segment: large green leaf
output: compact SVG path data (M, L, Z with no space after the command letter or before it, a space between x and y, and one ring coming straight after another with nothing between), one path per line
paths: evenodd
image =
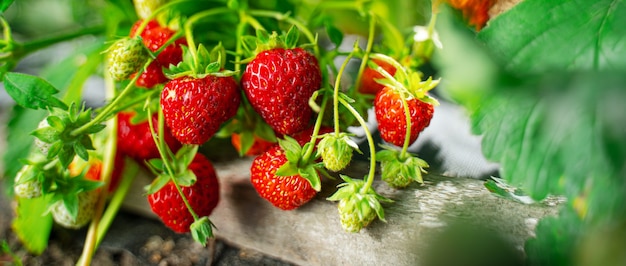
M507 69L514 71L537 73L543 71L557 69L583 70L618 69L626 69L626 45L624 45L626 36L626 4L620 0L525 0L509 11L490 21L489 26L483 29L478 36L501 61Z

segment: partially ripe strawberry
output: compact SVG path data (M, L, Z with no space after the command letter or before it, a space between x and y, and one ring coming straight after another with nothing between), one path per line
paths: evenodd
M321 73L317 59L310 53L300 48L291 49L275 48L258 53L254 59L248 64L241 78L241 83L244 91L253 108L277 133L290 135L306 128L309 124L313 112L308 103L313 93L321 87Z
M299 207L311 200L317 193L308 180L297 174L289 176L280 176L276 175L276 171L288 161L284 151L280 146L277 145L255 158L251 167L251 181L254 187L260 196L268 201L275 206L284 210L291 210Z
M141 162L156 158L160 158L159 152L155 143L147 120L136 124L132 122L132 118L136 115L134 112L120 112L118 115L118 152L119 152ZM165 142L174 154L182 146L171 133L167 125L165 125L164 136L162 136ZM158 132L158 114L153 114L152 118L153 128L154 132Z
M381 137L385 141L398 146L403 146L405 141L407 126L403 102L400 94L397 90L390 87L384 87L376 96L374 103L375 113ZM411 122L411 126L409 144L414 142L417 138L420 132L424 130L429 125L434 113L434 108L433 104L422 101L416 98L410 98L406 97L406 101L408 105Z
M232 76L224 77L220 77L208 75L203 78L183 77L177 78L168 82L163 89L160 101L166 123L170 128L173 135L183 144L201 144L205 142L217 132L221 125L236 114L240 101L240 92L236 82Z
M254 134L253 139L253 143L251 147L246 151L245 151L244 155L250 156L254 156L262 154L264 152L276 144L275 142L268 141ZM241 142L241 135L234 132L231 136L231 142L233 146L237 151L241 152L242 147Z
M108 66L108 71L112 78L117 81L124 80L130 77L133 73L137 72L141 68L148 58L148 54L139 38L121 38L112 44L107 52Z
M219 185L216 173L211 163L206 157L201 154L196 154L188 169L192 171L196 177L196 182L190 186L181 186L182 191L194 212L200 217L209 216L217 205L219 201ZM194 218L188 210L179 193L174 184L170 181L158 191L152 194L148 195L148 201L154 213L158 215L166 226L179 233L190 232L190 225L194 222Z
M157 85L167 82L169 80L163 72L163 66L159 62L153 61L148 65L144 71L142 71L135 84L139 87L146 88L152 88Z
M62 200L54 203L51 210L54 221L64 227L73 229L77 229L82 227L88 223L92 219L95 212L95 207L98 197L98 190L92 190L88 191L77 193L78 207L78 211L76 217L72 217L67 207Z
M139 77L136 83L136 85L140 87L151 88L158 84L164 83L168 81L167 77L164 74L162 68L168 68L171 64L176 65L182 61L182 50L181 45L187 45L186 39L181 37L165 48L158 54L156 58ZM144 44L151 52L156 52L177 32L161 25L155 20L151 20L147 22L145 29L140 34ZM135 23L131 29L130 36L135 36L139 27L144 21L140 20Z
M358 88L359 93L375 95L386 86L380 84L375 80L380 79L384 79L384 77L381 73L374 69L368 66L364 69L360 82L360 86ZM387 62L382 60L376 59L372 59L372 61L382 68L392 76L395 75L396 68Z

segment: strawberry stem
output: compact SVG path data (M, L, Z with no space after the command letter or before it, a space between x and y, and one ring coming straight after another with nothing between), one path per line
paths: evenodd
M96 249L100 243L103 239L108 229L113 221L123 202L137 174L139 169L139 165L133 160L129 158L125 158L124 167L120 182L113 195L107 207L102 216L97 232L96 245Z
M91 265L91 260L97 245L97 233L106 201L108 192L108 188L110 185L116 153L117 143L117 116L115 116L107 121L108 137L104 152L103 167L101 174L101 178L105 185L100 189L96 203L95 212L89 227L85 244L83 247L83 252L81 256L82 265ZM115 98L115 82L112 77L105 71L106 93L108 99Z
M367 65L367 63L369 59L370 53L372 49L375 35L375 22L370 13L369 20L369 27L368 38L364 55L363 55L361 63L358 72L355 85L355 88L359 88L360 86L361 81L363 73Z
M402 149L400 155L400 160L405 160L407 156L407 151L410 144L411 130L411 122L412 124L408 103L404 93L399 93L402 103L405 116L406 129L405 138Z
M214 8L197 13L190 17L185 23L184 28L187 44L189 48L189 51L192 55L194 67L193 68L195 73L199 67L198 59L197 50L193 36L193 32L192 28L193 24L198 22L201 19L212 16L230 12L233 12L233 10L227 7L222 7L218 8Z
M195 221L199 219L198 215L196 214L182 190L175 177L176 171L181 169L175 169L171 164L171 160L176 159L171 157L171 152L165 141L163 137L165 128L164 123L164 117L162 109L159 108L158 115L158 135L154 131L154 127L152 121L152 119L148 119L149 126L151 133L163 162L166 171L170 178L170 181L173 183L185 205ZM153 117L149 107L148 112L149 117Z
M339 102L345 106L355 117L359 123L363 128L367 139L370 152L370 167L366 182L366 184L361 188L361 193L366 193L371 186L375 177L376 164L376 160L375 156L376 152L376 149L373 138L369 129L366 122L356 109L349 104L345 99L339 97Z
M318 136L320 128L321 128L323 118L327 103L328 103L328 97L324 97L322 101L320 112L318 114L311 137L310 144L302 157L302 162L308 164L314 151L317 136Z
M279 21L285 21L295 26L306 36L309 41L313 46L314 52L316 57L320 58L320 53L319 48L317 44L317 39L313 33L300 21L291 17L287 14L285 14L273 11L265 10L249 10L249 14L254 16L267 17L273 18Z
M337 77L334 85L333 96L334 126L334 131L336 136L338 137L340 133L339 112L339 91L341 78L346 67L348 63L358 49L358 42L355 42L353 51L348 55L342 64L337 74Z
M110 116L119 104L125 97L125 96L131 92L134 87L135 83L141 75L141 72L138 72L130 81L126 87L107 105L90 121L84 125L76 129L70 133L73 136L77 136L83 133L87 130L94 125L98 124L105 120ZM146 69L146 67L155 59L149 58L142 69Z

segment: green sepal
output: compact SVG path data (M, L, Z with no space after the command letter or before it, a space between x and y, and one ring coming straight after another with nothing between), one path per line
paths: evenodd
M213 238L213 230L214 224L210 221L208 217L205 216L200 218L195 221L190 225L190 229L193 239L204 246L207 244L207 239Z
M240 134L240 143L241 147L239 151L239 156L244 156L247 151L253 146L254 142L254 136L253 132L247 131L242 131Z
M310 164L302 168L298 168L298 171L299 175L306 179L311 185L315 190L319 192L321 189L321 181L318 173L316 169L315 165Z
M294 139L288 136L285 136L285 139L278 139L278 143L285 153L285 155L288 161L297 165L299 162L301 158L302 148L298 142Z
M287 162L280 167L279 167L275 173L275 175L280 176L292 176L297 175L299 174L299 170L297 166L296 165L289 162Z
M146 195L150 195L155 193L165 186L169 181L170 183L170 176L166 174L160 174L153 180L151 184L143 188L146 190Z
M195 174L192 170L186 170L181 173L176 175L175 177L176 181L179 186L184 186L186 187L191 186L196 182L197 178Z
M295 26L291 26L286 35L285 34L284 42L287 49L295 48L297 45L299 38L299 29Z
M53 143L58 140L59 140L59 135L58 131L54 128L50 126L46 127L39 128L31 132L31 136L32 135L37 138L43 142L48 143Z
M59 132L61 132L65 130L66 124L60 117L52 115L51 115L47 117L46 120L50 127Z
M82 159L86 161L90 160L89 159L89 155L85 146L80 143L81 142L75 142L73 146L74 152Z

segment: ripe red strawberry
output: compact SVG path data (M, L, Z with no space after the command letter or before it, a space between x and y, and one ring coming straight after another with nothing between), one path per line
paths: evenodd
M134 125L131 120L136 113L130 112L120 112L118 115L118 152L128 156L140 162L155 158L160 158L160 155L151 133L148 121L144 121ZM182 146L166 126L163 137L165 142L174 153ZM158 132L158 114L153 114L152 118L153 128L155 132Z
M310 182L298 174L290 176L280 176L276 175L276 171L288 161L284 151L278 144L256 158L253 162L251 168L251 181L254 187L260 196L265 199L278 208L285 210L291 210L297 208L311 200L316 194L316 190L311 186Z
M212 164L206 157L201 154L196 154L188 169L192 171L196 177L196 182L190 186L181 186L182 191L194 212L200 217L209 216L217 205L219 201L219 185L215 170ZM148 201L154 213L158 215L162 220L164 224L176 232L183 233L190 231L190 225L194 222L194 218L187 208L174 184L170 181L158 191L152 194L148 195Z
M140 76L137 80L135 84L139 87L147 88L151 88L159 84L166 83L169 79L163 74L163 67L158 61L152 61L148 66L145 71L142 71Z
M248 64L241 78L241 83L247 97L255 111L278 133L289 135L305 129L310 121L312 110L309 106L308 102L313 93L321 87L321 73L317 59L310 53L300 48L291 49L275 48L258 53L254 59Z
M254 138L252 146L245 152L245 155L250 156L255 156L261 154L276 144L275 142L268 141L254 134ZM233 146L236 150L240 152L242 148L241 141L241 135L234 132L231 136L231 142Z
M214 135L223 123L235 115L240 103L240 92L236 82L232 76L224 77L219 77L212 75L208 75L203 78L194 78L187 76L180 77L170 81L166 84L162 92L160 103L165 117L165 121L170 128L173 134L181 143L188 144L201 144L205 142Z
M145 72L141 74L136 83L136 85L140 87L151 88L154 86L168 81L167 77L163 74L162 68L168 68L170 64L177 65L182 59L182 50L181 45L187 45L186 38L180 38L168 46L159 53L156 58L147 68ZM140 35L142 37L144 45L153 52L158 51L177 31L162 26L155 20L150 20ZM135 23L131 29L130 36L136 35L136 32L143 21L140 20Z
M376 96L374 103L375 113L381 137L385 141L393 144L397 146L403 146L405 139L407 126L405 113L402 101L399 92L394 89L389 87L384 87ZM428 126L433 116L434 108L432 104L420 100L415 98L406 99L410 113L411 121L410 143L414 142L417 138L420 132Z
M375 95L384 88L384 85L377 83L375 79L382 79L384 78L382 74L371 67L367 66L363 72L358 90L360 93L367 94ZM382 60L376 59L372 59L372 61L388 72L391 76L395 75L396 68L387 62Z

